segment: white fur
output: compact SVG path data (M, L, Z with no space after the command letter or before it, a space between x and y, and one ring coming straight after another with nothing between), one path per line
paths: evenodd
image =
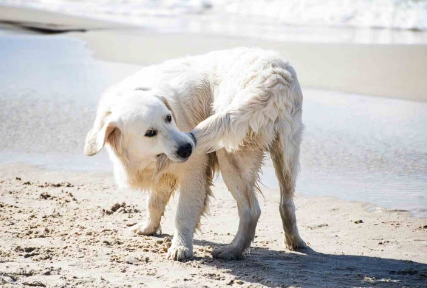
M256 196L258 175L265 152L270 152L279 182L281 194L280 212L285 232L285 244L289 249L303 248L305 244L300 237L297 229L293 199L299 164L299 152L303 127L302 120L302 94L294 69L277 53L259 49L240 48L231 50L211 52L205 55L170 61L143 69L106 92L100 103L94 127L88 134L85 149L87 155L95 155L107 143L118 183L123 186L148 192L147 208L148 214L146 222L135 228L136 232L147 235L155 233L159 228L164 209L172 193L178 189L180 193L175 225L176 231L168 254L170 258L179 260L193 257L192 244L194 230L198 227L201 215L207 210L213 176L218 166L228 188L237 202L240 222L237 234L232 243L213 252L214 257L229 259L239 258L254 238L257 221L261 213ZM194 151L188 160L179 157L177 152L183 143L189 143ZM157 137L149 138L144 136L148 129L159 131ZM174 120L170 123L164 122L167 114L173 115Z

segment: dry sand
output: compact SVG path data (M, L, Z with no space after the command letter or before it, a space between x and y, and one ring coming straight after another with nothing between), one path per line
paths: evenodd
M427 219L412 218L405 212L389 211L364 203L352 203L326 197L296 197L297 215L302 236L311 247L298 253L283 249L283 236L278 209L278 191L264 190L264 199L260 195L263 214L257 227L257 236L251 249L243 260L227 262L212 259L210 253L214 247L230 242L237 228L238 220L235 202L219 181L214 190L216 199L212 199L210 216L202 220L202 232L195 236L194 260L180 263L164 259L173 231L173 219L176 203L176 198L168 206L162 222L162 233L152 237L133 235L129 230L135 224L143 221L145 213L144 196L137 192L116 190L110 174L50 172L20 165L2 165L0 171L0 284L4 287L36 286L41 287L228 287L342 287L427 287Z

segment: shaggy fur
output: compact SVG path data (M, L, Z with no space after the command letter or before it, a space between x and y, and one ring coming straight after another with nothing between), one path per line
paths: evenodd
M205 55L170 61L143 69L106 92L100 103L94 127L88 134L84 153L90 156L98 153L106 142L114 167L116 179L120 186L148 192L146 222L136 227L135 232L147 235L155 233L159 228L164 209L172 193L178 189L180 193L172 245L168 252L168 258L179 260L193 257L192 235L200 222L200 216L207 212L212 183L215 172L219 169L227 186L237 203L240 220L237 234L230 244L213 251L213 256L225 259L238 259L254 239L257 222L261 213L256 195L259 172L266 152L270 152L280 186L281 199L279 209L285 233L285 245L291 249L304 248L305 244L298 234L293 197L299 166L299 152L303 128L302 119L302 93L294 69L277 53L259 49L240 48L232 50L211 52ZM157 133L152 137L146 136L149 131Z

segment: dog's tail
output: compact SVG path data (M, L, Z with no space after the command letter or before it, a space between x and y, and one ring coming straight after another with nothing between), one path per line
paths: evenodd
M266 69L251 77L239 94L235 96L233 102L223 111L218 112L202 122L192 131L197 141L197 150L204 153L218 150L224 148L228 151L238 150L241 145L251 145L243 141L249 137L256 139L258 145L263 145L267 150L279 140L284 154L294 154L294 145L299 147L299 143L294 143L302 131L303 127L301 118L302 112L302 92L294 69L287 62L280 65ZM285 159L290 159L284 163L285 172L291 172L293 165L289 162L295 157L286 157L291 155L283 155Z

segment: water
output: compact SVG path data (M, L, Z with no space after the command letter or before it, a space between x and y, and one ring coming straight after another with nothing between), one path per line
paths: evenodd
M238 1L210 0L88 0L0 0L0 4L30 7L61 12L74 15L133 24L153 31L165 33L203 33L261 38L278 41L341 42L374 43L427 43L427 0L266 0L242 0Z
M361 200L378 204L384 207L409 210L420 216L427 217L427 103L345 94L339 92L304 89L303 119L306 127L301 157L302 171L296 190L308 195L330 195L349 200ZM266 166L264 178L268 186L277 187L271 165Z
M347 200L368 201L390 209L408 209L416 216L427 217L427 103L354 95L331 91L303 88L304 98L303 116L306 127L301 157L302 169L297 186L297 191L302 194L335 196ZM0 164L30 164L53 170L100 171L112 171L112 166L104 153L91 158L83 156L84 139L94 120L98 98L105 88L136 71L141 67L93 60L91 51L86 48L84 42L68 37L0 34L0 54L3 58L0 72ZM261 180L267 187L278 188L271 164L268 160Z
M108 87L137 71L141 67L134 65L97 61L92 58L92 52L86 48L85 42L69 37L54 37L30 35L16 35L0 33L0 54L2 58L0 69L0 151L0 163L6 164L21 163L45 167L50 169L73 170L108 170L109 163L105 155L92 159L83 156L83 151L85 136L92 126L95 116L98 99L103 91Z

